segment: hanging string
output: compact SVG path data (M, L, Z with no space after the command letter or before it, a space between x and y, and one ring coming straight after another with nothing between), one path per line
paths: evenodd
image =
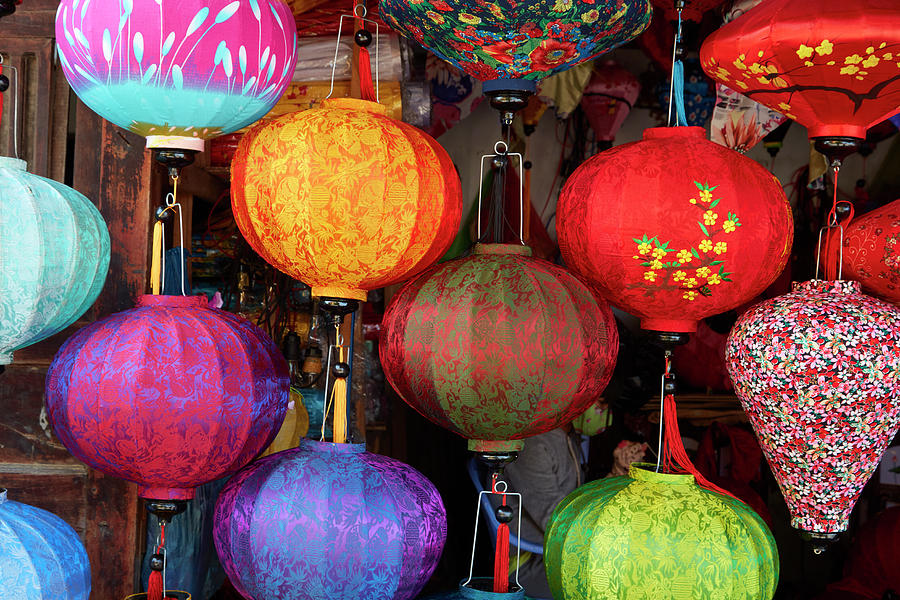
M160 523L160 536L154 553L151 559L151 570L148 581L147 590L147 600L163 600L165 584L164 572L165 568L165 532L166 522L161 520Z
M507 522L500 522L497 531L497 536L495 548L493 588L493 593L507 593L509 586L509 528ZM492 494L496 494L501 495L501 507L507 507L507 499L504 486L503 491L498 490L498 475L496 472L492 474Z
M343 337L340 331L341 323L335 323L335 343L329 346L328 357L326 368L326 400L320 437L320 441L325 441L325 429L328 416L333 408L332 439L333 443L346 443L348 428L347 413L348 379L350 370L347 362L348 354L348 348L343 343ZM331 374L334 374L334 380L329 394L329 382ZM332 355L337 352L337 360L332 368Z
M827 225L828 231L825 242L825 254L824 277L829 280L840 279L842 275L842 259L843 227L838 218L838 205L842 203L849 205L848 215L843 221L849 223L853 219L855 212L852 202L840 201L838 197L839 192L838 183L841 164L835 160L832 165L834 176L834 187L833 202L827 218ZM818 277L818 257L816 277Z
M180 253L181 257L180 278L181 292L183 296L187 295L185 286L186 276L186 262L185 258L183 214L181 206L177 201L177 193L179 176L172 176L173 186L173 191L166 196L166 205L157 212L157 219L153 227L150 277L151 293L159 296L165 277L165 239L163 221L168 212L177 212L179 221Z

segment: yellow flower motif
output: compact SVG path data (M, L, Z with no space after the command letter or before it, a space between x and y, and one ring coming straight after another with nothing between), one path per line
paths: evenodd
M788 87L788 84L786 80L780 77L776 77L771 83L777 88L784 88Z
M749 69L751 73L756 74L763 73L764 71L762 67L759 63L755 62L750 65Z
M704 252L708 252L713 248L713 244L711 240L707 239L705 239L701 241L699 245L699 249Z
M662 262L658 260L653 260L650 265L650 268L654 270L660 270L664 267Z
M690 250L683 249L678 252L677 257L678 261L683 264L691 262L694 259L690 251Z
M763 57L764 53L763 50L759 50L761 51L758 51L757 55L759 58Z
M432 22L439 25L445 23L445 18L440 14L436 12L432 11L427 11L426 14Z
M687 278L684 283L683 285L688 288L692 288L696 287L697 283L697 279L693 278Z
M703 202L707 203L711 202L712 198L712 192L709 190L703 189L705 190L700 190L700 198Z
M803 59L807 59L811 57L815 48L801 44L799 48L796 52L799 58Z
M764 77L758 77L757 80L759 83L765 85L770 83L770 82L768 78L763 76Z
M581 16L582 21L587 24L591 24L597 21L599 17L599 10L593 9L586 13Z
M727 243L725 242L720 242L722 241L715 243L714 249L715 253L720 255L726 252L727 252Z
M708 284L711 285L717 285L721 283L721 279L719 275L715 273L712 273L708 278Z
M655 248L652 252L652 256L656 259L660 259L664 257L666 255L666 251L664 249L660 248Z
M689 301L691 301L695 300L698 295L698 292L692 290L688 290L683 294L683 298Z
M481 23L480 17L466 13L460 13L459 20L467 24L476 25Z
M740 87L740 88L745 90L748 89L749 85L742 81L738 81L734 83ZM898 66L900 66L900 63L898 63Z
M783 111L790 110L791 108L790 104L783 102L779 102L778 107Z
M887 60L889 61L893 59L893 54L889 52L884 54L883 53L882 59Z
M647 242L642 242L638 244L638 250L640 254L644 255L648 254L651 250L651 244Z
M836 61L829 61L826 63L828 66L832 66L836 64Z
M679 282L685 279L687 275L685 271L681 270L677 270L673 275L673 279L675 282Z
M807 67L811 67L815 66L815 63L811 61L805 61L804 64Z
M657 277L657 273L656 272L651 270L652 271L646 271L644 274L644 279L648 281L653 282L655 281Z
M736 227L735 222L730 220L726 220L723 224L723 228L726 233L730 233L734 231L735 231Z
M710 226L715 224L718 217L717 213L716 213L711 210L707 210L704 214L703 217L705 225Z
M877 56L871 55L862 62L862 66L867 69L875 67L879 64L880 60Z
M720 65L717 69L717 78L724 79L728 79L731 75L730 71L725 68L721 66Z
M815 48L816 53L821 56L828 55L832 54L833 48L833 44L829 40L825 39Z
M850 56L845 57L844 64L853 65L860 63L863 59L859 54L855 54Z
M697 204L697 200L696 198L692 198L688 201L692 204Z
M843 67L840 71L840 74L847 74L852 75L858 72L859 68L853 65Z
M494 16L501 20L505 20L502 10L498 4L494 3L489 3L488 6L490 10Z
M870 46L866 49L866 53L869 54L873 54L875 50L874 46Z
M635 259L639 259L639 256L637 255L633 255L633 257L631 258Z
M697 276L704 278L707 278L710 274L711 270L707 267L699 267L696 272Z
M572 0L556 0L556 2L551 10L558 12L564 12L570 10L572 7Z
M764 67L766 72L770 74L772 74L776 73L778 69L775 65L768 65Z
M879 49L883 49L887 44L886 42L882 42L879 46Z
M743 62L746 58L745 54L741 54L739 58L733 61L734 66L739 69L742 70L748 69L747 68L746 64Z

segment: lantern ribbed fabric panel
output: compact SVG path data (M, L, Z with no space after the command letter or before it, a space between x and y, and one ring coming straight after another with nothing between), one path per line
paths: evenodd
M634 463L627 477L614 477L595 481L578 488L563 500L553 512L545 537L544 557L550 589L557 600L771 600L777 586L779 567L777 548L770 532L760 517L746 505L736 499L698 487L691 474L654 473L655 465Z
M109 236L105 222L96 207L82 194L55 181L27 173L25 161L0 156L0 365L11 363L13 351L40 341L63 330L84 313L98 297L106 278L110 256Z
M897 76L900 47L900 4L895 0L820 0L812 13L806 3L793 0L767 0L708 36L701 47L701 60L704 70L717 81L754 100L787 116L808 128L810 137L848 136L865 139L867 128L898 112L900 105L900 80Z
M281 0L180 0L176 2L149 0L128 0L124 2L61 0L56 17L56 33L60 62L67 80L84 103L107 120L143 136L177 137L197 140L192 149L203 151L202 140L239 129L263 117L281 96L293 77L297 42L296 25L290 8Z
M338 444L302 439L298 448L277 453L252 463L232 478L221 493L216 508L214 536L218 554L229 579L246 599L261 600L404 600L416 597L434 571L446 540L446 516L442 500L432 483L416 470L392 458L366 452L364 444Z
M88 600L91 588L91 572L87 553L75 530L58 516L39 508L7 499L7 491L0 488L0 600Z
M490 2L474 2L470 0L381 0L380 15L393 29L417 42L441 58L480 80L507 79L540 79L573 66L626 43L641 33L649 25L652 9L648 0L605 1L587 0L556 0L555 4L544 0L497 0Z
M678 332L695 332L697 320L727 311L754 298L776 279L788 261L793 235L792 211L777 179L755 161L707 140L705 130L699 126L645 129L643 141L621 145L593 156L575 170L562 189L558 211L559 247L566 265L616 306L640 318L644 329Z
M601 395L611 375L618 350L618 334L611 311L604 301L595 299L587 287L562 268L543 260L530 258L530 249L520 245L478 244L470 257L443 263L406 285L395 295L384 316L380 355L387 379L402 398L426 418L470 440L470 448L482 451L486 443L516 440L541 433L570 422ZM522 447L518 441L508 447Z
M900 425L900 309L861 293L859 282L814 280L795 284L792 292L757 305L740 316L727 341L726 358L731 378L789 507L794 527L808 532L834 533L846 530L854 504Z
M160 499L192 499L194 487L232 473L248 462L272 441L283 420L289 396L288 367L274 343L258 328L239 316L209 307L205 296L140 296L136 308L116 314L83 328L63 345L48 370L46 390L48 417L58 438L78 459L103 472L139 484L141 497Z
M843 244L843 262L844 274L847 278L860 281L864 290L886 301L900 304L900 199L852 220L845 228Z
M367 291L404 281L425 269L445 253L457 232L462 208L460 181L448 153L434 140L411 125L388 118L383 104L347 98L323 101L320 108L285 115L252 129L242 140L232 163L232 206L236 221L247 242L271 265L311 286L313 295L365 300Z

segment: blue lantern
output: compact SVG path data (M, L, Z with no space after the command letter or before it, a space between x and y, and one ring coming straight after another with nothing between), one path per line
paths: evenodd
M90 567L86 550L74 529L60 518L49 512L29 505L7 500L7 491L0 488L0 600L88 600L91 588Z
M93 304L100 292L106 277L110 256L110 243L106 225L98 210L84 195L58 182L28 173L25 161L0 156L0 366L11 363L13 351L42 340L63 330L78 318Z

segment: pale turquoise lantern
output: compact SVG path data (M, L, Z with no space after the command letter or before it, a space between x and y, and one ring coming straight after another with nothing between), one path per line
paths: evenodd
M0 488L0 600L89 600L91 585L90 566L86 550L74 529L58 516L39 508L7 499L7 490Z
M84 195L58 182L28 173L25 161L0 156L0 366L11 363L13 351L38 342L63 330L77 319L94 303L104 284L110 259L110 242L106 225L98 210Z

